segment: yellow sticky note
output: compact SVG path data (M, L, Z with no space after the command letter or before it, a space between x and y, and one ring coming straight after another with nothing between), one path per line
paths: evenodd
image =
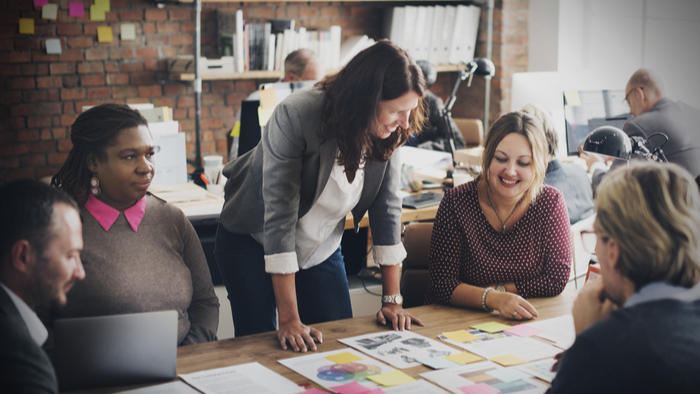
M467 364L483 360L483 358L479 356L466 352L450 355L443 357L448 360L461 365Z
M58 4L48 4L42 7L42 18L44 19L53 20L57 20Z
M105 10L94 5L90 5L90 20L93 21L104 21L106 18L106 14Z
M489 323L485 323L472 326L471 327L475 329L493 334L494 333L500 332L504 330L512 328L511 326L495 322L487 322Z
M389 373L367 376L367 378L381 385L389 387L415 382L416 380L408 375L398 370Z
M362 358L355 355L349 352L339 353L324 357L328 360L337 364L347 364L353 362L362 360Z
M467 342L472 341L478 339L478 337L472 334L465 330L456 330L458 331L443 332L443 336L448 339L458 342Z
M106 12L109 12L110 10L110 0L95 0L95 1L94 5L102 9Z
M260 126L265 126L271 117L274 111L274 108L272 108L266 109L262 107L258 107L258 114Z
M265 109L271 109L275 107L278 103L274 88L267 89L261 90L259 92L260 102L260 106Z
M34 20L29 18L20 18L19 22L20 34L34 34Z
M98 38L98 42L103 43L109 43L113 41L113 34L112 27L110 26L101 26L97 27Z
M489 360L499 364L506 367L516 365L524 364L528 362L528 361L514 355L508 354L489 359Z
M577 106L581 106L581 100L578 91L564 91L564 93L567 105L575 107Z
M239 137L240 135L240 125L241 125L240 121L237 121L231 131L230 134L231 137Z

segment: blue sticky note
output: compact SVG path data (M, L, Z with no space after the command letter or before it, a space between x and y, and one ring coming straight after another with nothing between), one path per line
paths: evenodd
M527 378L531 376L522 372L514 368L503 368L501 369L495 369L487 371L485 373L506 383Z
M435 357L431 358L418 359L417 361L431 368L436 369L444 369L451 368L459 366L459 364L453 362L446 359L442 357Z

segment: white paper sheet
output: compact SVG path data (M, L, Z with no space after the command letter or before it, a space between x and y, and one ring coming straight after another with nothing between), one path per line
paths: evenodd
M556 372L551 372L551 367L557 361L554 359L549 359L520 365L513 367L531 375L544 381L551 383L555 376L556 376Z
M544 393L548 387L535 379L527 378L508 382L504 382L488 374L487 371L502 370L502 367L490 361L485 361L448 369L427 372L420 374L420 376L456 394L465 394L460 388L473 385L477 383L484 383L498 389L503 393L516 394L537 394Z
M366 376L387 373L395 370L387 365L363 355L352 349L341 349L335 351L316 353L277 361L281 364L323 387L329 389L334 386L338 386L356 381L364 386L371 388L379 387L377 384L367 379ZM338 354L347 352L359 358L359 360L346 364L337 364L325 358L327 357Z
M552 342L556 346L565 350L572 346L576 338L574 322L572 315L565 315L559 317L540 321L528 322L528 325L545 331L546 332L535 335L538 337Z
M179 377L203 393L208 394L293 394L306 390L291 381L256 362L245 364L181 375Z
M448 342L453 343L464 349L487 359L504 355L514 355L528 361L533 361L552 357L561 352L561 350L544 342L529 338L523 338L504 333L497 335L485 337L485 339L461 343L448 340ZM468 332L474 333L472 330Z
M401 163L419 169L430 169L453 170L453 164L452 157L450 153L417 148L408 146L402 146L400 149L401 159Z
M201 393L185 383L180 381L171 382L132 390L122 391L117 394L199 394Z
M446 394L448 392L422 379L418 379L416 382L405 384L399 386L387 387L382 387L383 391L388 394Z
M417 360L426 358L441 357L462 352L443 344L438 341L431 339L410 331L387 331L385 332L368 334L350 338L341 339L338 341L400 369L421 365Z

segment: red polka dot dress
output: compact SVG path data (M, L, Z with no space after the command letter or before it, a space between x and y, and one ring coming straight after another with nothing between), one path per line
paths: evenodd
M488 222L479 204L477 192L477 179L446 192L437 211L430 244L429 259L429 284L425 299L426 304L437 303L450 304L452 295L456 287L462 283L483 287L499 282L514 282L520 295L525 298L555 296L562 292L568 280L572 259L572 249L569 219L563 194L555 188L545 185L524 216L505 233L497 232Z

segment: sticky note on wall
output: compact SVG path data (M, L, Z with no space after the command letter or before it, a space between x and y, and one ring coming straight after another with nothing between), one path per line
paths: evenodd
M110 10L110 0L95 0L95 6L100 8L104 10L105 12L109 12Z
M113 41L113 34L112 27L110 26L99 26L97 29L98 38L98 42L103 43L109 43Z
M58 6L57 4L48 4L42 7L42 18L45 19L52 20L56 20L57 18Z
M19 21L19 29L20 34L34 34L34 20L30 18L21 18Z
M136 30L135 24L131 23L125 23L120 25L121 40L135 40L136 36L136 35L135 28Z
M69 5L69 17L83 17L84 15L84 3L82 2L70 2Z
M91 21L104 21L106 17L106 11L94 5L90 5L90 17Z
M46 53L49 54L61 54L62 52L61 40L59 39L47 39L45 42L46 49Z
M35 7L44 6L48 4L48 0L34 0L33 3Z

